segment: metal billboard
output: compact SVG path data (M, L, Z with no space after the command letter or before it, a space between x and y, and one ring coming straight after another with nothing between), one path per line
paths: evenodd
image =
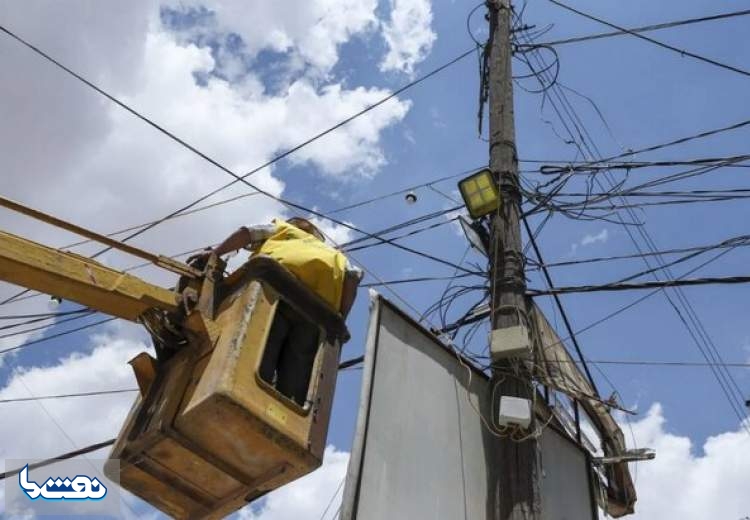
M424 520L495 519L495 492L498 472L507 470L493 463L497 439L483 423L490 414L488 397L490 386L487 376L448 349L431 334L380 296L373 293L358 421L346 481L341 516L344 520L399 519ZM540 438L541 500L544 520L584 520L597 518L589 461L585 452L560 432L548 426Z

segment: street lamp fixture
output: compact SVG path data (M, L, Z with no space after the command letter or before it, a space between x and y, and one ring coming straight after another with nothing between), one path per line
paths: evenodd
M484 216L497 211L501 206L502 202L497 184L492 173L489 169L484 169L458 182L459 189L470 216L474 219L478 219Z

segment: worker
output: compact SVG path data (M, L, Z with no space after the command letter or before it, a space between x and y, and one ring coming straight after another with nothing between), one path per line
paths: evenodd
M280 263L345 319L354 303L358 285L362 277L362 271L352 266L341 252L326 244L324 236L316 226L304 218L294 217L285 221L277 219L270 225L258 225L240 228L213 249L209 249L188 259L189 263L204 262L212 252L219 256L245 248L256 254L267 255ZM279 305L266 344L266 348L259 371L262 379L275 387L281 393L304 407L310 376L319 344L319 330L317 325L295 316L288 306Z

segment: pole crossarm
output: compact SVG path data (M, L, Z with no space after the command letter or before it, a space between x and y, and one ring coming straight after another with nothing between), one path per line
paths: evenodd
M93 260L73 253L62 251L4 232L0 230L0 280L72 301L107 314L135 322L144 311L154 308L174 312L178 308L176 294L172 291L146 282L136 277L105 266Z

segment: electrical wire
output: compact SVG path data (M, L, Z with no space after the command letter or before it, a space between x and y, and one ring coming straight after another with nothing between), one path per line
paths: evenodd
M601 285L592 285L559 287L547 290L530 288L527 292L531 296L542 296L575 293L601 292L631 290L705 285L728 284L739 284L750 283L750 276L730 276L728 277L708 277L693 279L671 280L663 280L635 283L616 283ZM662 267L652 269L655 271L663 269Z
M0 334L0 339L5 339L19 335L27 334L48 328L53 325L57 326L60 324L84 318L94 314L95 311L89 310L87 309L85 313L77 313L74 315L57 321L53 324L47 324L34 327L11 333ZM13 327L22 326L22 324L17 324L15 325L9 325L4 327L0 327L0 329L5 329ZM39 320L30 320L34 322ZM30 322L26 322L27 325Z
M4 33L95 91L142 121L233 178L230 182L197 199L189 204L150 224L129 235L121 241L124 242L197 205L210 197L239 182L243 183L252 189L289 207L304 211L350 229L368 235L352 226L316 211L276 196L250 183L247 178L283 159L365 114L458 62L474 52L474 48L464 52L429 72L413 80L386 96L349 117L265 162L242 176L238 175L222 164L133 108L96 85L4 26L0 24L0 31ZM101 254L107 250L102 250L97 255Z
M61 455L22 467L0 473L0 480L3 480L7 478L18 474L26 467L31 470L51 465L61 460L65 460L87 454L104 448L113 445L117 439L109 439L109 440L93 444Z
M385 285L393 285L422 282L433 281L440 281L453 280L470 276L483 276L485 273L464 273L462 274L447 276L442 276L420 277L403 279L393 280L381 283L379 282L360 284L359 288L368 288L377 287Z
M678 48L655 39L614 24L566 5L556 0L548 0L552 3L567 10L589 19L623 32L671 51L678 53L683 57L687 56L708 64L738 73L744 76L750 76L750 72L697 54L686 50Z
M628 259L639 259L645 256L650 256L708 251L719 249L742 247L750 245L750 235L742 235L730 238L721 242L704 246L697 246L682 248L667 249L658 251L624 255L618 255L603 257L598 257L576 260L555 262L543 264L546 267L564 267L585 264ZM538 268L542 266L536 266L533 268Z
M596 384L586 363L586 359L579 344L575 333L559 297L557 294L552 294L557 308L560 313L569 336L573 344L588 380L595 394L599 395ZM538 260L542 266L544 262L540 250L527 219L523 218L522 220L528 236ZM542 268L543 273L547 284L550 290L554 290L555 288L549 272L546 268Z
M8 398L0 399L0 404L45 400L50 400L68 398L85 397L117 394L137 392L138 388L134 388L130 389L105 390L86 392L65 394L49 395L18 398Z
M637 33L648 32L688 25L750 15L750 10L738 11L681 20L626 29L609 32L544 42L543 44L549 46L558 46L572 43L576 43Z
M42 343L61 337L95 327L113 321L118 318L112 317L107 318L72 329L68 330L25 343L14 347L11 347L0 350L0 355L13 351L24 349L34 345Z
M687 319L672 300L668 292L663 293L706 360L721 361L721 356L681 288L677 287L674 290L679 302L685 309ZM558 98L576 130L578 140L572 133L551 96L550 102L557 114L559 119L571 136L570 144L575 144L583 156L600 157L591 163L604 162L638 152L627 150L616 156L601 160L602 155L596 148L588 132L572 106L563 93L551 88L554 96ZM713 372L735 415L742 421L741 393L731 373L712 368ZM678 139L670 142L650 147L639 151L651 151L745 126L748 121L703 133ZM653 251L658 250L643 225L636 228L649 249ZM639 252L643 252L624 219L615 213ZM609 171L604 172L614 191L620 186L611 177ZM674 278L668 267L664 271L670 279ZM625 210L635 219L632 208ZM564 176L558 175L552 182L559 180ZM663 260L657 255L656 260L661 264ZM602 186L595 176L593 181ZM690 327L688 320L692 323L696 330ZM646 257L642 258L649 268ZM590 192L593 184L588 182ZM588 144L591 143L594 149Z

